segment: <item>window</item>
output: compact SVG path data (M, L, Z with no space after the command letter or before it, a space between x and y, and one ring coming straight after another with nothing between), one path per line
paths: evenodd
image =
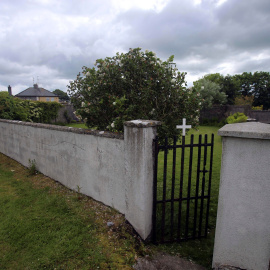
M54 101L54 98L51 98L51 101Z
M50 98L46 98L46 101L50 101Z

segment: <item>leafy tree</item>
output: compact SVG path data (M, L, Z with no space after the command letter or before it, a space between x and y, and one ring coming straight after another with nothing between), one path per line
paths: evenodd
M222 86L222 90L227 96L227 104L232 105L234 104L235 98L239 96L240 94L239 90L240 88L240 83L238 78L234 76L228 75L226 75L223 79Z
M239 96L235 98L235 100L234 104L237 105L241 106L242 105L248 105L252 106L252 105L254 101L254 97L252 96Z
M52 92L59 97L60 101L66 101L66 102L70 100L70 98L67 93L59 89L56 89Z
M209 108L213 106L214 105L218 105L225 104L227 100L227 97L225 93L221 91L221 87L220 85L205 78L203 78L193 83L195 91L200 93L202 100L202 107L205 108Z
M255 72L253 75L253 89L254 101L253 105L255 106L259 106L263 105L263 108L267 110L268 109L270 109L270 73L268 72Z
M221 87L219 91L225 93L227 96L227 104L233 105L235 101L237 104L235 105L244 104L248 104L256 106L261 106L262 104L264 109L270 109L270 73L268 72L258 71L254 73L248 72L244 72L241 74L237 74L233 76L230 75L224 76L218 73L210 74L205 75L203 78L195 82L194 81L194 85L198 84L201 80L205 79L217 84ZM249 103L253 100L253 104Z
M89 127L95 127L100 130L123 131L123 122L136 119L150 119L162 121L163 125L159 129L159 134L163 139L165 135L171 136L181 133L176 129L176 125L180 123L182 118L185 117L189 123L194 126L198 125L199 107L199 97L195 91L186 89L185 74L178 71L173 62L173 55L167 61L163 61L156 57L155 53L148 51L143 52L139 47L135 49L130 49L128 53L124 54L117 53L116 56L96 60L96 68L83 67L83 71L77 77L68 87L68 92L71 97L71 101L77 110L76 113L84 119Z
M215 83L219 85L220 85L221 89L222 87L224 79L224 76L219 73L215 73L213 74L208 74L203 77L203 78Z
M248 72L250 73L246 72L234 76L239 82L240 87L239 88L239 92L240 92L242 96L247 97L245 96L250 97L250 96L254 97L254 100L253 105L255 106L259 106L263 105L264 110L265 109L269 109L270 107L270 73L268 72L258 72L258 71L254 73Z
M233 105L234 103L235 98L241 93L239 93L240 85L239 80L233 76L229 75L226 75L225 78L222 74L218 73L213 73L215 74L209 74L205 75L202 79L205 79L212 82L217 84L220 86L220 90L219 91L224 93L227 95L227 99L226 104L228 104Z
M253 95L253 76L251 72L244 72L240 75L235 75L235 78L239 81L240 85L240 87L239 91L242 96L249 96Z

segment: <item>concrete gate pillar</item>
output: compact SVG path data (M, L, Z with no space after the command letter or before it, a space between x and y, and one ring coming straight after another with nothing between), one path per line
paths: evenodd
M226 266L231 266L243 269L252 270L268 270L270 255L270 125L266 124L251 122L252 123L231 124L225 126L219 130L218 134L222 136L223 142L220 190L219 195L215 242L213 260L213 268L218 269L227 269Z
M154 162L153 151L153 140L157 134L157 126L161 124L161 122L149 120L132 120L124 123L125 158L126 182L126 217L140 235L145 240L150 235L152 228L152 215L153 193L153 166Z

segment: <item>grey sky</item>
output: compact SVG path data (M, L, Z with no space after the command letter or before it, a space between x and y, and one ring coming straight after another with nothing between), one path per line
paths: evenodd
M74 79L83 66L92 67L96 59L114 55L118 52L127 52L129 48L140 47L144 50L153 50L161 59L165 60L171 55L175 55L175 61L179 70L187 72L186 80L190 86L194 81L209 73L235 74L245 72L266 71L270 72L270 0L264 0L128 0L4 0L0 0L0 91L7 90L7 86L11 85L15 94L33 85L33 79L43 87L52 91L57 88L66 91L70 80Z

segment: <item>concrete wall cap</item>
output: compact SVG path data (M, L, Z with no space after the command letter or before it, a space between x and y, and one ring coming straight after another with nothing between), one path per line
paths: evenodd
M133 120L124 122L124 125L130 127L138 127L142 128L153 127L158 126L162 124L160 121L152 120L143 120L137 119L139 120Z
M3 122L7 123L33 127L38 128L42 128L47 129L60 131L69 132L87 135L91 135L95 136L102 137L117 139L124 140L124 135L123 133L104 131L87 129L77 128L65 126L52 125L48 124L37 123L29 122L18 121L14 120L0 119L0 122Z
M226 137L238 137L256 139L270 139L270 124L266 124L257 122L245 122L247 123L228 124L224 126L218 131L218 135Z

